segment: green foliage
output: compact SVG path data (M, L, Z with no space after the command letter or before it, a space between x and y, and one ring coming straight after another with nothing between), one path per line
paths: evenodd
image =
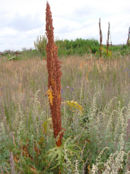
M107 55L107 50L105 46L101 48L102 52L102 56L105 58L113 57L112 56L112 50L111 52L108 48L108 53ZM99 53L98 52L95 54L99 56Z
M37 39L34 43L35 48L44 56L46 55L46 46L47 40L45 36L41 36L37 38Z
M129 55L130 53L130 47L127 45L112 45L114 46L110 46L110 51L112 51L112 53L116 53L117 54L118 53L122 55Z
M53 148L48 151L48 158L52 166L51 171L52 170L53 171L52 169L56 169L56 168L60 169L62 173L66 173L66 172L70 166L71 170L74 170L72 162L72 160L79 159L80 159L80 152L81 150L73 141L72 137L70 137L64 141L62 145L63 146L57 147L57 146Z
M61 58L62 56L75 55L79 55L81 56L85 54L96 54L99 58L99 46L100 48L98 41L93 39L89 40L88 39L84 39L78 38L80 39L72 40L56 40L55 42L58 48L58 54ZM126 55L130 54L130 47L126 45L117 45L109 46L108 55L108 56L107 55L106 46L104 45L102 49L103 54L103 58L104 57L111 57L113 53L118 53L118 52L122 55ZM41 36L37 38L37 39L34 43L35 47L41 54L41 55L45 57L46 49L46 45L47 41L45 36Z
M70 40L58 41L57 39L56 44L58 47L59 53L58 51L59 55L60 56L75 55L83 55L87 53L96 53L97 50L98 52L98 45L99 47L98 41L94 40L93 40L78 39L74 40L68 41Z
M3 58L8 60L11 61L22 60L36 58L42 58L42 57L39 51L38 51L34 49L25 49L24 47L22 51L9 51L11 50L3 52L2 56Z
M95 55L97 59L98 57L99 59L99 46L100 48L98 41L93 39L84 39L78 38L80 39L72 40L56 40L55 42L58 48L58 55L60 58L65 57L70 55L70 56L74 55L78 56L78 55L82 56L86 54L89 55ZM8 50L3 52L1 57L5 57L9 60L23 60L27 59L36 58L45 59L46 55L46 46L47 40L45 36L39 36L35 42L34 43L35 49L25 49L25 48L21 51L12 51ZM116 57L118 58L120 56L129 55L130 53L130 46L126 45L115 45L109 46L108 55L107 54L106 45L103 45L102 50L103 56L105 59L108 58Z
M59 56L76 55L82 55L88 53L93 53L95 54L98 50L99 45L98 41L94 40L77 39L75 40L57 40L55 41L58 48L58 54ZM45 36L41 36L37 38L37 39L34 43L36 49L44 56L45 56L46 49L46 45L47 41Z

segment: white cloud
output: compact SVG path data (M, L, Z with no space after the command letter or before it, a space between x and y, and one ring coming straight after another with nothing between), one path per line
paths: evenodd
M92 1L84 0L77 1L75 0L49 0L52 12L55 31L55 38L66 39L73 39L81 37L84 38L92 38L99 39L98 22L99 18L103 19L102 20L103 41L106 42L107 26L109 21L111 24L111 34L113 43L118 44L122 43L126 43L128 31L130 24L130 0L90 0ZM0 10L0 51L8 49L20 49L24 47L28 48L34 46L34 42L38 35L45 34L45 16L46 0L3 0L5 1L0 0L1 1Z

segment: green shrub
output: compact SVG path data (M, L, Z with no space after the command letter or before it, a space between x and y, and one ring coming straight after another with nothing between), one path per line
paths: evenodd
M35 48L44 56L46 55L46 46L47 40L45 36L41 36L37 37L37 39L34 43Z
M59 56L76 55L82 55L88 53L93 53L95 54L99 49L99 45L98 41L94 40L83 39L79 38L81 39L71 40L57 40L55 41L58 48L58 54ZM46 49L46 45L47 41L45 36L41 36L39 37L38 37L36 41L34 43L36 49L44 56L45 56Z

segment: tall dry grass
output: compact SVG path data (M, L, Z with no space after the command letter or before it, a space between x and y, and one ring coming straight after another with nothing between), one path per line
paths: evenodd
M130 97L129 93L130 87L129 56L122 58L107 60L97 60L93 57L88 58L87 56L81 57L68 57L62 60L61 65L62 77L61 81L62 85L61 92L62 96L61 104L62 122L63 126L66 130L64 134L63 142L61 148L56 148L53 136L53 130L51 120L51 114L49 108L48 98L46 94L48 82L46 65L47 66L46 60L35 59L20 61L2 61L0 65L0 135L0 172L9 173L14 170L17 173L23 174L26 173L56 173L57 171L55 167L60 165L62 173L82 173L88 170L94 172L94 168L98 172L102 173L108 170L110 164L112 168L110 170L114 171L114 163L117 171L120 163L120 173L127 173L128 163L127 161L129 148L129 135L127 130L126 132L127 122L129 118L129 105ZM83 107L83 111L81 112L75 108L68 105L66 101L71 101L75 101ZM12 157L13 155L14 163Z

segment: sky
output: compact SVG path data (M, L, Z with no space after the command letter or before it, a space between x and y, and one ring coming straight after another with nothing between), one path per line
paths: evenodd
M106 43L107 32L108 22L110 22L111 28L111 39L113 44L125 44L127 40L128 33L128 29L130 25L130 0L48 0L49 4L50 4L53 18L54 31L55 39L74 39L78 38L89 39L95 39L99 40L99 30L98 26L99 18L101 18L101 22L103 35L103 43ZM24 48L28 49L30 48L34 48L34 41L36 41L37 37L41 35L45 35L45 18L46 0L0 0L0 51L9 50L21 50Z

